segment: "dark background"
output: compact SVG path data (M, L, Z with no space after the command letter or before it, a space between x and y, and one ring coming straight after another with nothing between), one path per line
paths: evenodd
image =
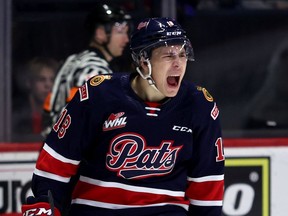
M247 113L247 106L252 98L261 87L266 77L268 65L273 53L283 40L288 39L288 11L282 10L239 10L228 8L217 10L193 10L187 13L183 6L177 3L177 19L187 32L194 49L196 61L189 63L186 78L208 89L217 102L221 113L221 118L225 136L243 136L244 124ZM12 58L13 80L17 80L17 72L25 62L35 56L46 56L55 58L59 61L63 61L70 54L85 49L87 42L87 38L83 26L85 16L92 7L94 2L90 0L75 0L71 1L65 0L44 0L40 1L32 0L13 0L13 33ZM143 17L160 16L160 1L122 1L117 1L130 12L136 22ZM119 59L125 71L126 62L131 61L127 48L125 58ZM19 82L14 82L13 87L13 97L22 93L18 86ZM195 1L191 1L190 6L196 5Z

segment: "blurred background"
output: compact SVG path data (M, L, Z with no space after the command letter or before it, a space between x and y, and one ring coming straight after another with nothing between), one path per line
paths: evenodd
M189 63L185 79L189 80L206 88L217 102L220 110L224 138L263 137L288 137L288 1L282 0L159 0L112 0L124 8L132 15L134 22L145 17L168 16L176 18L182 26L186 30L194 49L196 61ZM87 0L0 0L0 81L1 85L0 98L0 142L34 142L43 141L39 132L25 131L25 123L20 127L24 130L19 130L20 126L13 126L20 113L25 115L25 101L21 100L31 89L31 83L34 78L27 74L26 63L37 57L55 60L60 66L68 55L86 48L87 40L83 25L86 14L96 1ZM125 56L118 60L126 71L130 70L124 66L129 65L131 60L128 49Z
M246 216L285 216L287 211L286 197L288 192L287 182L288 176L285 171L288 161L288 0L110 0L126 9L132 15L134 23L145 17L167 16L175 18L187 32L193 46L196 60L188 63L185 79L206 88L216 101L220 111L226 155L225 188L223 216L233 215ZM78 52L86 48L88 40L83 24L87 14L94 5L96 0L0 0L0 174L0 216L21 216L20 209L30 191L32 174L43 139L39 125L43 101L54 80L58 68L70 54ZM131 72L131 58L127 47L125 55L115 61L120 71ZM32 120L36 127L31 127Z

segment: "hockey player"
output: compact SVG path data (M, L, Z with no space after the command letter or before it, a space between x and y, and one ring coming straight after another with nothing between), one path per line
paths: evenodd
M97 3L95 9L89 13L86 19L85 26L90 37L89 48L77 54L70 55L66 60L60 69L56 78L54 84L51 94L48 95L44 105L44 128L43 135L46 136L51 129L51 125L55 122L62 109L71 99L77 90L86 80L95 75L104 74L111 74L113 70L111 67L110 63L114 58L122 55L125 47L129 41L128 31L131 24L131 16L117 6L104 3Z
M68 216L75 216L116 216L221 216L224 182L224 157L218 109L216 103L206 89L195 85L183 79L186 70L187 60L194 60L192 46L185 32L177 22L170 18L151 18L142 20L132 35L130 43L131 52L138 73L105 75L96 76L87 81L78 91L72 100L63 110L47 139L39 156L33 176L32 185L34 196L29 198L27 204L22 206L23 215L33 215L40 212L51 212L51 196L47 196L49 190L53 193L55 207L54 212L57 216L67 208L64 204L67 197L72 196ZM71 180L75 174L79 176L75 184Z

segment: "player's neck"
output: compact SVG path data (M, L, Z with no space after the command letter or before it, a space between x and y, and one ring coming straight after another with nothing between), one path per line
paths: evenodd
M106 61L108 62L112 61L113 57L114 56L111 56L103 46L93 41L90 43L90 46L100 50L104 56Z
M165 97L162 93L158 91L148 83L148 81L142 78L138 75L132 80L131 85L131 86L133 90L143 101L154 102L160 102L164 100L165 98Z

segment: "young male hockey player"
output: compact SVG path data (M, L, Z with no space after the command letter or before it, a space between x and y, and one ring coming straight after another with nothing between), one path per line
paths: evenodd
M113 70L110 63L114 58L122 55L125 47L129 41L128 31L132 23L131 16L117 6L98 2L95 7L87 16L85 24L86 29L90 37L89 48L77 54L70 55L65 61L60 69L56 78L54 84L51 94L48 95L44 105L44 128L43 135L46 136L51 129L51 125L55 122L62 109L72 98L79 87L83 85L85 81L95 75L104 74L111 74Z
M35 197L30 197L27 204L22 207L23 215L32 215L38 211L49 212L48 191L53 194L55 207L54 211L57 216L64 210L63 201L72 194L69 216L117 216L221 216L224 185L224 158L218 109L212 97L205 89L183 80L188 59L194 61L192 46L184 31L176 21L170 18L148 18L139 23L131 38L130 48L138 73L105 75L95 76L85 83L62 112L47 139L40 154L33 176L32 189ZM71 182L71 178L78 174L79 178L74 186Z

